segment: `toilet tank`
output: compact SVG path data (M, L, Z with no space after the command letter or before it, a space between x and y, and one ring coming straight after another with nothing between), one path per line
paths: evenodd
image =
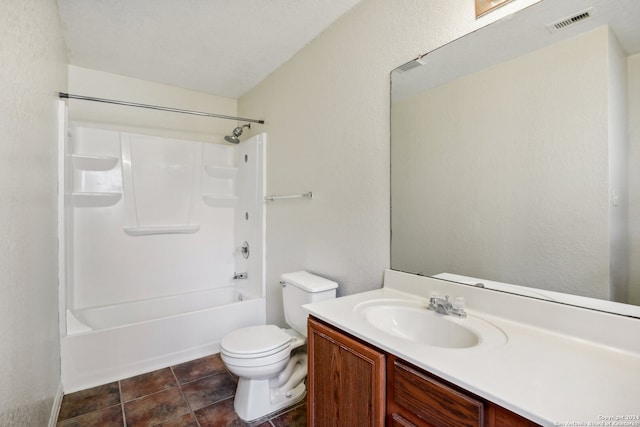
M305 304L336 298L336 293L337 283L322 277L303 271L281 274L281 279L285 319L288 325L304 336L307 337L307 312L301 307Z

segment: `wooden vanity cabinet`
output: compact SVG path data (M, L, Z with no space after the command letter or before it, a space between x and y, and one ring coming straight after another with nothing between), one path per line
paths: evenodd
M323 427L333 427L342 426L349 427L364 426L381 427L385 425L385 354L311 317L308 321L308 354L309 358L308 371L308 426Z
M398 358L375 348L329 325L310 316L308 323L308 348L309 360L308 383L309 388L308 405L308 423L309 427L340 426L350 427L361 426L424 427L534 427L538 425L502 407L485 400Z

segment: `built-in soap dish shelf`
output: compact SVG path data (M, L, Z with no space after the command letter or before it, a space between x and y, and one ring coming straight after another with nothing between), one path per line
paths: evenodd
M73 192L75 193L68 194L67 197L72 207L82 208L95 207L107 207L115 205L122 197L122 193L116 192Z
M235 207L238 198L235 196L206 195L203 195L202 198L205 204L211 207Z
M234 167L223 167L219 166L205 165L204 167L207 174L211 177L225 179L231 179L235 178L236 174L237 174L238 168Z
M90 171L107 171L113 169L117 164L119 159L117 157L97 156L82 155L76 154L71 155L74 167L79 170Z
M177 225L173 226L138 226L124 227L123 229L125 233L131 236L139 236L159 234L191 234L199 231L200 227L199 225Z

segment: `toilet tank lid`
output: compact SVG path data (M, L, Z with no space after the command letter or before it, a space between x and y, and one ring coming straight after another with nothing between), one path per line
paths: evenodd
M297 271L299 272L286 273L281 275L281 280L282 282L294 285L308 292L319 292L334 289L338 287L337 283L328 279L303 271Z

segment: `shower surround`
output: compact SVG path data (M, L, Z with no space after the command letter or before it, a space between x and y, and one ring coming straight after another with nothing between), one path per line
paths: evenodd
M65 189L60 201L61 273L61 337L62 379L65 393L120 379L217 352L220 340L227 332L241 327L265 323L264 256L264 158L266 135L262 133L235 146L159 137L74 122L60 141L62 170L60 187ZM248 259L240 248L245 241L249 244ZM234 279L237 273L247 273L246 279Z

